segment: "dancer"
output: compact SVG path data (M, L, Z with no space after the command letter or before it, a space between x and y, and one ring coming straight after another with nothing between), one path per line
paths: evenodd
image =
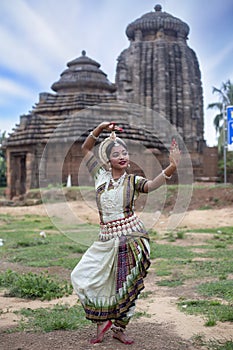
M85 156L87 166L95 181L96 199L100 220L100 230L98 239L86 252L71 274L71 280L75 291L79 297L86 314L86 318L97 324L97 334L95 338L90 340L93 344L102 342L105 334L111 327L114 338L125 344L131 344L135 342L124 332L134 312L135 302L144 288L144 282L150 263L150 250L148 233L143 223L134 211L134 203L139 194L151 192L164 184L166 180L171 178L180 160L180 153L177 143L173 140L169 157L170 165L152 180L128 173L129 161L129 155L125 142L115 135L115 131L121 132L123 130L113 122L103 122L90 133L82 145L82 149ZM99 145L99 162L92 151L96 141L103 130L111 131L110 136ZM108 171L104 165L108 165Z

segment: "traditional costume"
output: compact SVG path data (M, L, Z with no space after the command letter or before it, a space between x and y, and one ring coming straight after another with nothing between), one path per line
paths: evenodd
M87 166L95 181L96 199L100 220L100 229L98 238L86 252L78 264L71 273L71 280L75 291L79 297L86 314L86 318L97 323L111 320L116 328L125 328L134 312L135 302L144 287L144 279L147 273L150 263L149 257L150 251L148 234L141 220L134 212L134 203L140 192L144 192L143 187L148 180L140 176L125 173L116 181L112 179L111 171L107 171L93 154L87 161ZM102 161L106 161L105 149L108 142L104 141L100 147L100 157Z

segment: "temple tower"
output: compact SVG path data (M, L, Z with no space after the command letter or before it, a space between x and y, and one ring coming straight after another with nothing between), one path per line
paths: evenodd
M20 117L20 122L7 139L4 146L6 151L7 165L7 189L6 193L9 198L20 196L32 188L39 188L39 164L46 145L56 129L59 125L59 140L49 150L48 158L53 158L52 165L48 162L44 164L46 176L51 179L51 183L56 182L59 171L59 155L67 142L74 139L74 143L64 161L64 165L62 171L62 181L66 181L68 174L71 174L74 185L77 185L77 174L79 165L82 159L81 146L80 142L75 142L78 134L85 132L99 122L95 120L94 116L89 120L74 117L82 110L91 106L102 104L112 103L116 101L115 86L107 79L107 75L100 69L100 64L87 56L83 50L81 56L67 63L67 68L61 74L59 80L52 85L53 93L42 92L39 96L39 101L28 114ZM72 122L63 123L67 120Z
M203 132L203 97L200 68L195 52L188 46L187 42L189 31L189 26L179 19L163 11L160 5L156 5L153 12L147 13L128 25L126 29L126 34L130 42L129 48L125 49L119 56L116 72L117 99L123 101L143 105L157 112L175 126L184 140L187 147L190 152L202 152L204 143Z
M86 94L89 93L96 96L99 95L108 95L116 90L115 85L110 82L107 78L107 76L100 68L100 64L87 56L84 49L81 56L67 63L68 68L61 73L59 81L52 84L52 89L59 94L76 94L85 92Z

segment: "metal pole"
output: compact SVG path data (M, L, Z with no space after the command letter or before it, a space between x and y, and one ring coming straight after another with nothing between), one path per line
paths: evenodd
M228 183L227 182L227 170L226 163L227 147L227 122L226 117L227 119L226 112L226 107L224 103L223 105L223 112L224 126L223 124L224 130L223 140L224 146L224 151L223 149L224 153L224 184Z

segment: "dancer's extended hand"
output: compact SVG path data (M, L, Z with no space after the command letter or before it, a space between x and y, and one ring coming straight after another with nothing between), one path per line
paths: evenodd
M100 129L110 131L118 131L122 132L123 130L122 128L115 124L117 123L114 122L102 122L99 126Z
M169 158L171 166L172 164L175 167L177 167L180 161L181 157L181 151L180 151L177 143L175 139L173 139L171 144Z

